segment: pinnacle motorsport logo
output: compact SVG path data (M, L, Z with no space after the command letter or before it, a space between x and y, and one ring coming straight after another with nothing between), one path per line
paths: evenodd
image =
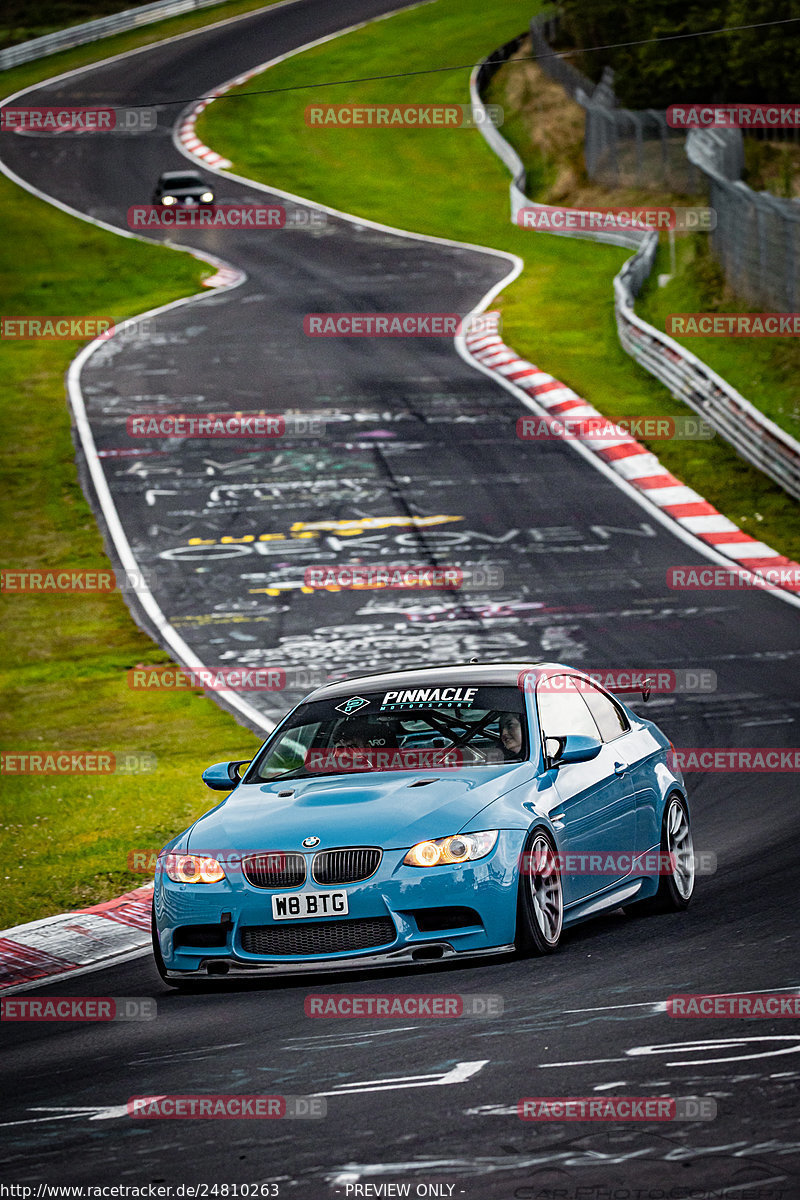
M386 691L380 706L382 710L397 710L417 708L421 706L430 706L444 708L472 705L479 689L450 686L445 687L434 687Z
M370 704L368 700L358 696L354 696L339 704L334 706L336 710L348 715Z

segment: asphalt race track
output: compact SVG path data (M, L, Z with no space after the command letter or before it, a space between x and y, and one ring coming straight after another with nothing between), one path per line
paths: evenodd
M138 562L154 573L153 593L168 619L207 666L309 667L332 674L471 658L545 658L587 667L703 668L717 673L716 691L654 697L647 709L679 747L789 747L798 745L800 611L768 593L674 592L665 586L668 567L707 561L566 444L519 442L516 398L461 360L449 339L308 339L303 315L327 311L469 312L510 270L503 256L399 236L328 215L326 223L265 232L193 232L174 237L246 270L247 283L155 316L148 337L113 340L88 360L80 382L106 479ZM0 1171L9 1184L278 1183L280 1196L379 1195L353 1185L437 1185L432 1195L600 1200L718 1195L790 1200L800 1194L797 1086L800 1033L795 1020L671 1019L662 1004L672 994L798 989L796 783L791 772L689 775L696 848L715 852L719 870L700 879L689 913L642 919L618 913L569 932L556 958L226 986L187 996L163 988L148 957L26 995L150 996L158 1001L158 1020L132 1023L3 1025ZM170 141L180 104L293 47L397 7L397 0L304 0L143 52L25 95L24 104L161 104L157 134L35 138L0 133L0 155L14 173L65 204L124 229L128 206L147 202L158 173L189 166ZM324 437L270 445L129 438L125 417L137 413L263 411L315 414L327 423ZM504 583L458 595L303 593L305 567L351 561L453 564ZM520 1097L610 1094L714 1097L715 1120L626 1124L523 1123L516 1114ZM124 1108L130 1096L203 1093L324 1095L326 1119L276 1122L132 1121ZM502 1018L312 1021L303 1012L308 992L487 993L503 998ZM298 692L248 694L265 719L287 708ZM263 192L220 179L218 202L265 201Z

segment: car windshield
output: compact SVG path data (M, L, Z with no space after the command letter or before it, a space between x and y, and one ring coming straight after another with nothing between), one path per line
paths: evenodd
M199 187L205 187L204 181L197 176L189 175L161 179L161 186L165 188L176 189L181 189Z
M361 692L300 705L255 759L244 781L254 783L320 775L383 770L440 770L518 762L527 757L527 728L522 693L516 688L433 684L377 693Z

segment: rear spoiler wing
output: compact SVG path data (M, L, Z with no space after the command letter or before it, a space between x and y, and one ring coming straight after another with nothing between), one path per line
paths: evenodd
M650 677L645 677L640 683L623 686L610 686L606 688L610 693L619 695L640 693L643 701L648 702L650 698L654 680Z

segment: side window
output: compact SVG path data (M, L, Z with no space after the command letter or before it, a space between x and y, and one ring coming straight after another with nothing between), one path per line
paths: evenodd
M537 687L537 702L543 738L562 738L569 734L575 734L590 737L597 740L600 736L597 724L570 676L557 676L543 679Z
M590 684L583 684L582 695L596 722L602 736L603 741L611 741L629 731L629 723L623 711L609 698Z

